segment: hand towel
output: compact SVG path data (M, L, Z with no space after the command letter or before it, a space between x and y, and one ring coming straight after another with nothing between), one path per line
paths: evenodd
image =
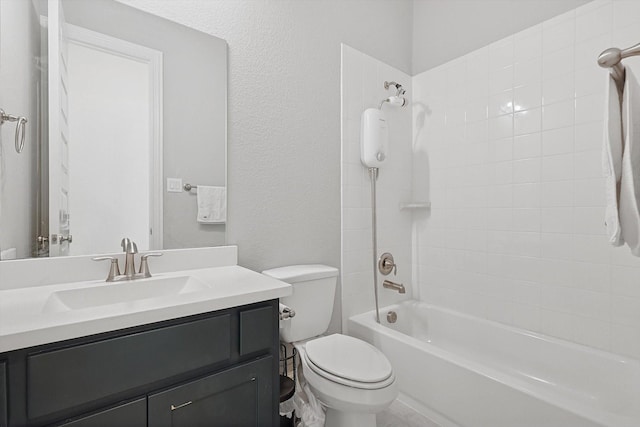
M640 256L640 198L640 116L640 87L630 68L627 66L622 103L622 127L623 149L619 212L620 224L623 238L630 248L633 255Z
M624 242L622 238L619 215L620 185L622 170L623 144L621 109L621 101L614 78L608 73L607 90L605 112L604 140L602 158L603 173L605 178L606 198L605 221L606 231L609 243L615 246L621 246Z
M226 187L219 187L198 185L197 190L197 204L198 208L197 221L203 224L221 224L226 222Z

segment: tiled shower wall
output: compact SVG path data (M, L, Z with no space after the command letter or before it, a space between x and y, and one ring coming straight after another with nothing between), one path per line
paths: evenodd
M360 163L360 126L361 114L365 109L378 107L382 100L396 93L392 90L384 90L384 81L395 81L401 83L407 91L407 98L411 99L411 77L400 71L346 45L342 45L342 163L342 260L341 273L343 330L346 331L346 321L350 316L374 309L373 266L372 254L370 180L367 169ZM388 279L405 284L408 292L404 296L381 287L383 279L379 275L378 286L381 307L412 295L412 211L400 210L400 204L412 201L412 126L411 107L392 107L387 105L383 107L389 127L389 155L381 169L377 183L378 253L392 252L399 269L397 275L391 274Z
M624 48L640 42L640 1L598 0L413 77L414 152L422 158L414 173L416 184L423 184L427 170L432 207L429 217L417 220L416 227L419 299L478 316L622 354L640 357L640 259L632 256L627 247L611 248L604 234L604 183L601 170L601 158L606 72L595 64L599 52L613 46ZM640 58L626 59L625 65L640 75Z

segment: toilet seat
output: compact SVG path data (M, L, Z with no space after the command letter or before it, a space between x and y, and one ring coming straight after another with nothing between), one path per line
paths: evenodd
M370 344L356 338L339 334L334 334L307 342L302 356L306 359L309 368L319 375L330 381L355 388L372 390L386 387L393 383L395 379L391 365L383 353Z

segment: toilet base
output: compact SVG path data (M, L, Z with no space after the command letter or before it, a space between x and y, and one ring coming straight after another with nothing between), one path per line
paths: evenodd
M325 427L376 427L376 417L375 413L364 413L352 412L338 411L331 408L326 409Z

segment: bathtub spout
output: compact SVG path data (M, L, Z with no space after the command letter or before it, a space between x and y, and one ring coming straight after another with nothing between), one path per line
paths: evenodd
M405 288L403 284L399 284L388 280L386 280L382 283L384 288L398 291L401 294L405 294L406 292Z

